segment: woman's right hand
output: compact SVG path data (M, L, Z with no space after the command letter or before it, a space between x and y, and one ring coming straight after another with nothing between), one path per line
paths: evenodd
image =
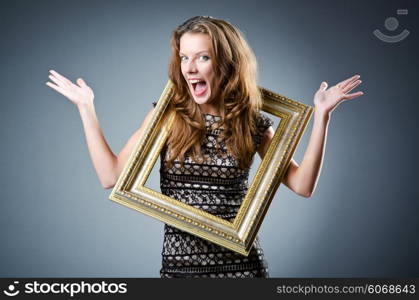
M46 82L46 85L50 87L66 97L73 103L78 106L86 105L93 105L94 95L93 90L88 86L82 78L77 79L76 84L75 84L65 77L53 70L50 71L49 79L54 83Z

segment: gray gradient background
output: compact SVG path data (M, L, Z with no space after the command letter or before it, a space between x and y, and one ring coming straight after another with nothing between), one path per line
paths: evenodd
M159 277L164 223L108 200L110 191L101 188L90 160L78 111L69 101L45 85L49 69L54 69L74 80L82 76L94 90L96 109L106 138L114 152L118 152L141 123L152 102L158 98L166 82L170 32L185 19L197 15L209 15L230 21L244 32L257 57L260 68L260 85L312 106L313 94L323 79L331 85L357 72L362 75L364 96L341 105L333 114L329 129L326 153L321 177L315 194L308 199L297 196L281 185L259 233L272 277L419 277L418 130L418 6L412 1L227 1L152 1L145 3L138 1L2 1L0 6L1 56L0 73L1 91L0 117L1 165L0 237L1 241L0 276L72 276ZM412 32L407 39L397 44L385 44L371 35L374 28L390 34L384 27L384 20L390 16L397 17L400 23L397 34L404 28ZM301 161L311 130L311 121L295 154L296 161ZM398 8L409 8L408 16L396 16ZM154 178L150 184L159 185Z

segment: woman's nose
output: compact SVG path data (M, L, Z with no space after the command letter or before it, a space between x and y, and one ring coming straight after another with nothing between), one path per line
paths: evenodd
M190 60L187 64L186 72L187 71L189 73L196 73L197 71L196 63L192 60Z

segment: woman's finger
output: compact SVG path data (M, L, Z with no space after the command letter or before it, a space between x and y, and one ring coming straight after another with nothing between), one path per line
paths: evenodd
M353 82L346 86L346 87L341 91L346 94L347 93L348 93L361 84L362 82L361 80L357 80Z
M53 70L50 70L51 73L64 83L68 84L72 84L72 82L68 79L62 75L57 72Z
M49 76L50 79L54 81L57 85L64 87L64 86L68 86L68 82L67 82L62 78L58 77L60 76L54 75L52 72Z
M58 92L63 95L66 96L66 91L61 87L54 84L50 82L46 82L46 85L50 87Z
M337 84L338 87L343 88L344 88L353 81L354 81L360 78L360 75L355 75Z
M362 93L364 92L360 91L355 93L349 94L345 94L343 98L343 100L350 100L360 96L364 94Z
M83 87L87 86L86 82L81 78L78 78L76 82L78 85L78 86L83 88Z
M319 90L324 91L326 90L328 86L327 82L323 81L320 86L319 89Z
M54 82L56 85L60 86L64 86L66 85L63 81L56 77L52 75L50 75L48 76L50 80Z

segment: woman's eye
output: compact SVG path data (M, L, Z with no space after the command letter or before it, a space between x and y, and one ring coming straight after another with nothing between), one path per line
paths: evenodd
M209 56L205 55L202 55L200 58L200 59L205 61L209 60Z
M184 61L188 58L185 56L181 56L180 59L182 61Z

